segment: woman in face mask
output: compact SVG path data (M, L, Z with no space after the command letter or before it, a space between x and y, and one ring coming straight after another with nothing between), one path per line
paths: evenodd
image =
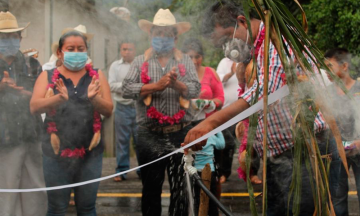
M101 177L103 144L100 138L101 122L100 114L109 117L113 108L109 86L106 79L101 71L93 69L91 65L86 65L87 58L87 46L85 37L79 32L72 31L63 35L60 39L57 54L63 64L59 67L49 71L42 72L35 84L34 91L30 104L31 113L46 113L44 124L44 135L42 139L43 158L45 182L47 187L71 184ZM76 206L78 215L96 215L95 205L98 183L94 183L74 188ZM48 215L65 215L70 198L71 188L48 191Z
M199 80L201 84L201 90L198 99L193 99L192 104L195 108L195 109L205 113L198 114L194 124L196 124L201 121L206 117L209 116L217 110L221 108L224 102L224 94L222 82L213 68L203 66L202 63L204 56L203 47L199 39L189 38L183 44L182 52L188 55L192 60L195 66ZM214 156L215 152L220 153L220 150L224 149L225 145L225 140L221 132L210 137L201 151L196 152L195 162L194 163L200 174L206 163L209 163L212 170L210 190L220 198L221 188L219 181L220 176L215 175L220 171L215 169L214 162ZM200 188L196 185L194 186L195 196L195 213L198 210L200 201ZM218 210L215 204L212 200L209 200L209 215L219 215Z
M206 114L206 117L211 115L215 110L221 109L224 102L224 93L222 83L220 79L214 69L210 67L203 66L202 63L204 56L203 47L201 43L198 39L190 38L185 41L183 45L182 52L190 56L195 66L199 80L201 84L201 91L198 99L203 99L212 101L214 105L213 107L213 111L209 112L205 110Z

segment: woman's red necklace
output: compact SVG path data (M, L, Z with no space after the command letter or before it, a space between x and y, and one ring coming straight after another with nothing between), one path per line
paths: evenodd
M99 112L94 111L93 120L93 130L94 136L92 140L88 149L89 151L93 148L99 143L100 139L100 132L102 124L101 123L101 117ZM56 123L55 121L48 121L47 133L51 135L51 143L54 150L55 154L59 154L58 153L60 146L53 146L56 145L60 145L60 141L56 134L57 130ZM61 151L61 157L76 158L83 158L86 153L85 148L84 147L80 148L76 148L72 150L68 148ZM48 84L47 89L54 91L56 81L59 79L60 72L56 68L51 79L52 83ZM85 68L90 77L96 77L96 79L99 79L99 75L96 70L94 70L90 64L86 64ZM52 110L46 114L52 119L56 114L56 109L52 109ZM54 149L58 147L58 150Z

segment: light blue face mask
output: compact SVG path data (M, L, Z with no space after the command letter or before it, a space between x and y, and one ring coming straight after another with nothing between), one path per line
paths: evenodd
M172 37L153 37L152 40L152 46L154 49L156 53L167 53L173 49L175 45L175 39Z
M64 56L64 66L71 71L79 71L85 67L88 57L87 52L64 52L63 50Z
M7 57L10 56L15 56L18 51L19 51L20 47L20 39L16 38L2 38L4 39L0 39L0 53L5 56Z

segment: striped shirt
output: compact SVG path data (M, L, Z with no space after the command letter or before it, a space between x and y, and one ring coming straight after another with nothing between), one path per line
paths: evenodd
M293 148L293 144L291 127L292 117L290 110L290 105L285 98L268 107L268 132L267 136L268 142L268 150L267 157L276 156L288 150ZM270 42L269 51L269 73L268 94L273 93L285 84L281 78L281 74L285 73L284 69L281 63L280 57L278 54L274 45ZM264 42L260 48L259 54L257 58L257 74L259 78L259 100L263 98L264 63L264 55L263 57L264 49ZM256 138L253 145L261 157L263 153L263 131L264 129L263 114L261 110L258 117L258 124L256 134ZM315 133L317 133L327 129L327 125L324 120L322 115L319 111L315 119L314 126ZM256 90L258 83L255 81L253 86L250 88L240 96L242 98L250 104L256 94ZM318 72L317 68L313 62L312 63L308 57L308 61L311 63L315 73ZM264 24L260 23L259 33L263 30ZM294 58L292 50L288 47L290 55ZM257 39L260 38L258 34Z
M148 74L151 78L149 83L155 83L161 79L166 74L170 71L172 67L176 67L177 80L184 83L188 89L187 99L197 98L200 92L201 87L194 64L193 63L188 55L183 55L183 58L178 62L174 57L170 58L165 68L162 68L155 55L153 55L148 61ZM147 108L143 101L144 98L139 96L141 89L144 84L141 80L141 68L145 60L144 55L140 55L133 60L128 73L123 82L123 97L136 100L137 121L138 125L149 126L157 125L157 121L147 117ZM159 91L152 94L152 101L151 106L153 106L164 115L172 116L181 110L179 102L180 93L172 88L167 88L163 91ZM180 122L189 122L193 120L193 113L191 106L186 111L184 118L182 118ZM185 66L186 71L184 76L181 76L179 72L179 63Z

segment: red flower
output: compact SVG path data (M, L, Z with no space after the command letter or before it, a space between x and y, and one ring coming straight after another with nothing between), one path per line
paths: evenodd
M101 130L101 123L94 123L93 126L93 132L95 133Z
M93 128L93 132L95 133L101 130L101 125L102 127L101 122L101 117L99 113L98 112L94 112L94 117Z
M242 88L238 88L240 89L237 89L238 93L238 97L240 97L243 93L244 92Z
M86 64L85 67L86 71L88 71L92 70L92 68L91 64Z
M260 35L257 41L256 40L255 51L255 56L257 59L258 53L259 55L260 48L265 38L265 27L260 33Z
M174 118L170 117L168 117L167 122L168 123L171 125L173 125L175 122ZM178 122L177 121L177 123L178 123Z
M184 110L180 110L179 112L173 115L173 117L176 123L179 123L181 119L185 116L185 111Z
M49 122L48 125L47 129L47 133L50 134L54 132L57 132L56 123L54 122Z
M141 77L142 83L147 84L148 84L150 80L151 80L149 76L144 74L141 74Z
M147 116L150 118L154 118L155 114L154 116L154 112L156 112L156 109L154 107L150 107L147 111Z
M74 150L69 149L69 148L62 150L61 155L61 157L76 158L81 158L83 159L85 154L86 154L84 147L80 148L82 149L75 148Z
M55 85L53 84L48 84L47 87L47 89L52 88L53 89Z
M162 115L160 119L159 117L159 122L160 124L169 123L169 119L171 121L169 118L169 116L165 115L166 116Z
M149 64L148 62L144 62L142 66L141 67L141 75L140 75L142 83L147 84L148 84L151 79L148 75L148 68Z
M181 119L185 116L185 112L184 110L180 110L179 112L175 114L171 117L167 115L163 115L163 114L157 111L155 107L150 107L147 111L147 117L157 120L160 124L167 124L165 123L172 125L175 123L179 123Z
M86 70L87 71L88 71L90 77L91 77L95 76L97 80L98 78L99 80L99 75L96 71L96 70L93 69L91 65L92 64L86 64L85 68Z
M55 85L55 83L59 78L59 76L60 72L56 69L55 69L52 77L52 81Z
M181 76L185 76L186 72L186 68L185 68L184 64L178 64L178 66L179 72Z
M148 68L149 64L148 62L144 62L141 67L141 71L144 72L148 73L146 72L148 72Z
M67 149L69 148L62 150L61 155L61 157L68 157L68 155L70 155L72 151L70 150L72 149Z

